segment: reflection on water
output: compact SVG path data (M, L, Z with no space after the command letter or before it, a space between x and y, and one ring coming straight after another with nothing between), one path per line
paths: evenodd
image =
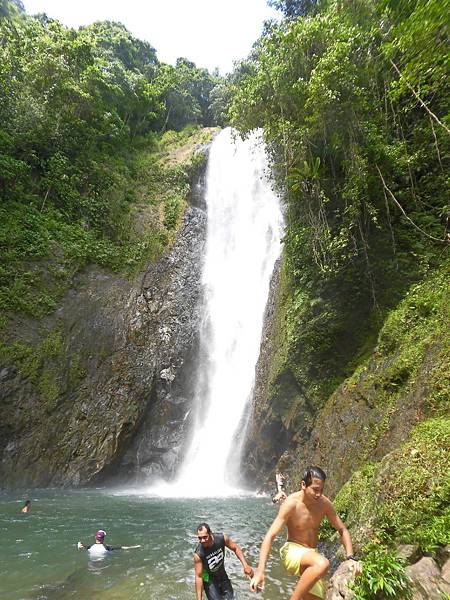
M256 567L262 537L277 511L268 498L260 497L240 497L191 499L160 498L109 492L105 490L82 490L72 491L48 490L34 492L31 512L27 515L19 515L23 496L0 495L0 599L5 600L65 600L75 597L79 600L146 600L160 597L170 600L193 600L194 592L193 552L196 544L195 527L202 521L208 521L214 530L230 534L242 548L249 562ZM287 594L294 581L284 573L275 550L269 563L264 600L273 600ZM96 530L101 528L108 532L105 543L115 546L141 544L142 548L114 551L102 561L91 561L86 552L77 550L77 542L93 543ZM235 554L230 553L227 558L227 569L241 600L255 600ZM278 549L284 541L280 536L275 545Z

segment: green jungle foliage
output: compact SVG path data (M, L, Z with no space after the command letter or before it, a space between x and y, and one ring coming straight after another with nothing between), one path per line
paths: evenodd
M380 541L389 544L394 542L409 543L419 543L421 551L434 551L439 547L450 543L450 483L448 477L448 449L450 442L450 419L446 416L426 420L415 427L407 441L398 449L388 454L378 463L368 464L362 469L353 474L352 478L345 484L334 501L338 512L352 529L352 533L359 546L363 545L369 530Z
M407 600L412 597L412 583L405 571L406 563L402 558L397 556L386 547L376 543L371 543L366 549L364 556L364 567L361 575L355 581L352 587L355 594L353 600L382 600L391 598Z
M387 311L399 301L410 284L438 265L448 250L449 232L448 162L450 134L448 59L447 55L449 0L335 0L312 2L300 1L272 1L286 16L279 23L269 23L249 58L240 64L226 84L231 101L229 120L245 135L255 127L263 127L272 154L278 182L287 200L282 306L284 319L278 336L284 340L286 364L312 405L318 407L370 352Z
M190 175L181 165L164 166L157 156L174 142L163 138L166 131L174 130L172 137L181 142L190 134L194 144L199 134L196 128L212 125L213 119L209 95L220 80L185 59L179 59L174 67L159 63L152 45L134 38L120 23L100 22L74 31L44 15L26 16L21 2L0 1L0 251L2 258L0 269L0 313L19 311L38 316L51 310L75 273L86 264L93 263L124 272L136 270L145 259L157 256L170 241L184 207Z

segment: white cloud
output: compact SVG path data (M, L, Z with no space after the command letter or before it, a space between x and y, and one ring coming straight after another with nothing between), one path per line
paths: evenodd
M97 20L110 20L122 22L134 36L149 42L155 47L159 60L173 64L178 57L183 56L194 62L199 67L206 67L211 71L217 66L222 74L231 71L233 61L245 58L261 32L264 20L275 16L275 12L266 5L266 0L126 0L77 0L24 0L27 13L32 14L43 12L69 26L76 27L89 24Z

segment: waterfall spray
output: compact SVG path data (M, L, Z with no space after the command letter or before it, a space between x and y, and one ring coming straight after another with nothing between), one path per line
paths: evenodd
M264 145L259 132L255 132L246 140L234 139L232 129L225 129L215 139L210 150L206 187L206 202L208 214L207 238L203 270L203 282L205 293L205 311L200 343L200 358L197 376L198 384L194 407L196 413L191 443L174 487L183 495L222 495L230 491L227 465L240 422L252 390L260 345L264 311L268 296L270 279L275 262L280 253L283 222L279 199L272 189L267 175L268 167Z

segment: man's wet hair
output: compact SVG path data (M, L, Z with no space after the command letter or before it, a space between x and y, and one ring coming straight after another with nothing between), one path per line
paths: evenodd
M206 530L209 535L211 533L211 529L209 525L205 522L203 522L199 524L197 528L197 532L203 529L207 529Z
M302 480L305 484L306 487L310 486L312 482L313 478L321 479L324 483L326 479L326 474L320 467L314 466L307 466L305 470L303 475Z

